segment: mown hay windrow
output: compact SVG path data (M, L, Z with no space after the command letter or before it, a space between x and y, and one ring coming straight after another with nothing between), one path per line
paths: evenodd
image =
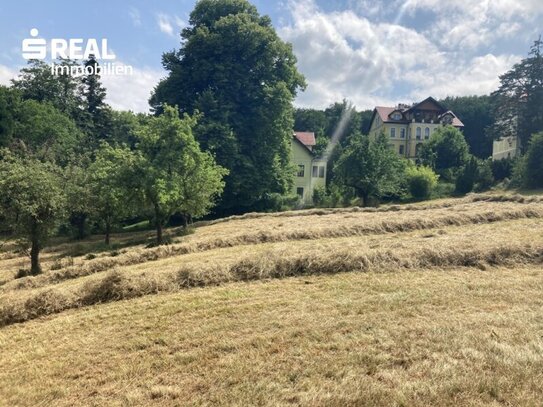
M459 267L472 267L501 266L543 263L543 246L519 245L513 246L509 245L482 249L465 250L425 248L407 254L390 250L356 253L346 250L340 250L320 253L316 255L279 253L271 251L249 258L242 259L229 266L221 267L214 265L207 269L185 266L181 267L177 272L153 278L145 275L130 278L117 271L111 272L97 281L90 282L73 292L68 293L53 289L43 290L23 301L4 304L0 309L0 326L16 323L78 307L138 297L163 292L170 292L195 287L202 287L240 281L261 280L319 274L331 274L350 271L381 271Z
M406 232L450 226L460 226L521 219L543 218L543 207L533 206L499 211L483 211L479 213L453 213L430 217L428 216L397 220L392 219L366 223L361 222L348 226L337 226L333 224L316 229L277 231L259 231L255 233L248 233L228 238L221 237L207 240L143 249L136 249L115 257L106 257L90 260L80 266L73 266L60 270L56 270L43 275L23 278L3 286L1 290L36 288L113 269L115 267L138 264L170 257L222 248L226 248L243 245L252 245L264 243L274 243L287 241L312 240L327 238L335 238L361 236L369 234L380 234Z

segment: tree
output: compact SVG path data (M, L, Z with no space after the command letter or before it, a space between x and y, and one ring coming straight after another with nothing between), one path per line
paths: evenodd
M543 57L542 52L543 42L540 37L532 46L528 57L514 65L512 69L500 77L500 87L492 95L494 106L495 123L489 130L489 134L494 138L506 137L513 135L518 136L522 151L526 151L531 135L543 130Z
M406 177L409 191L414 198L421 199L428 198L437 184L439 177L430 167L412 165L407 167L406 172Z
M94 162L89 167L89 184L88 188L92 195L91 212L96 219L103 223L105 234L105 244L109 245L113 226L121 220L129 216L136 206L138 190L132 186L137 182L134 178L136 174L137 156L126 147L112 147L104 142L97 151Z
M437 129L432 135L429 141L422 146L420 156L424 164L432 168L442 175L448 169L457 169L463 166L467 161L469 154L469 148L462 133L457 129L452 126L445 126Z
M40 252L49 236L65 212L65 197L61 180L62 176L60 168L51 163L46 163L33 159L17 157L4 150L4 156L0 163L0 207L7 223L9 228L13 231L14 235L21 238L30 245L31 271L33 276L42 272L39 259Z
M89 169L89 160L87 156L78 156L77 159L71 160L67 165L64 170L66 182L65 189L68 212L68 217L71 225L75 227L75 237L80 240L87 236L87 222L92 211L92 206L96 199L91 188Z
M38 102L34 100L24 100L19 103L14 115L15 121L10 149L24 155L31 155L38 159L51 161L63 164L67 162L68 158L75 153L82 138L82 134L71 118L57 109L50 102Z
M66 70L59 69L54 75L49 65L44 61L32 59L28 61L27 67L22 68L17 79L12 80L13 88L19 91L23 99L29 99L41 102L48 102L53 105L56 109L67 115L76 122L79 127L84 128L88 117L84 110L84 106L82 82L81 78L70 74L69 72L72 67L78 66L78 62L68 59L61 58L56 61L56 65L68 69Z
M475 185L477 179L478 173L478 163L476 158L472 156L466 163L463 167L458 176L456 180L456 192L463 194L465 194L472 191Z
M355 133L338 161L335 168L337 181L345 186L353 188L358 196L362 198L364 207L368 205L370 198L380 198L389 195L394 195L400 193L401 179L405 169L405 161L389 148L386 136L382 135L374 141L370 141L368 137Z
M196 123L196 119L186 116L181 120L176 108L165 105L162 109L164 113L157 117L151 118L147 124L140 129L138 147L141 154L137 167L140 172L136 177L141 183L141 190L148 206L151 210L155 224L158 244L163 243L162 229L174 212L180 212L187 216L203 216L208 212L224 188L223 177L227 174L227 170L215 164L214 160L209 152L202 152L192 133L192 129Z
M102 85L99 72L99 64L94 55L90 54L88 59L84 64L86 74L82 79L83 87L84 107L89 119L85 130L90 138L87 143L89 149L94 149L98 148L101 141L108 139L109 131L111 123L111 110L105 102L106 90Z
M229 170L224 193L217 209L221 213L243 212L253 208L270 193L285 193L290 189L293 173L289 159L293 125L293 113L292 102L298 91L305 86L304 77L296 70L296 60L291 46L280 39L267 16L261 17L256 8L245 0L202 0L197 2L189 20L190 26L182 31L182 44L181 49L163 54L163 66L169 72L168 76L158 84L150 100L151 105L157 113L161 112L162 104L178 105L181 113L195 114L197 110L204 115L195 129L195 133L204 150L212 152L219 164Z
M13 140L15 125L15 118L16 112L20 103L20 97L19 93L10 88L0 85L0 148L9 146Z
M520 171L523 186L530 188L539 188L543 187L543 132L534 135L529 142L527 151L524 157L519 160L517 171Z
M487 133L486 129L493 124L494 120L492 113L492 101L489 95L479 96L447 97L440 102L448 109L454 112L465 125L463 132L465 139L469 146L470 152L481 159L485 159L492 155L492 139Z

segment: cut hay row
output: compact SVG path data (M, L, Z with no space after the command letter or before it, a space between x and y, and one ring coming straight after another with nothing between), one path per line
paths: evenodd
M5 302L0 307L0 326L23 322L47 315L85 306L198 287L212 286L234 282L273 279L320 274L329 274L352 271L364 272L373 271L388 271L442 268L475 267L479 269L496 266L513 266L543 264L543 245L514 245L508 244L483 249L427 248L407 252L387 250L362 252L355 252L346 249L317 253L299 253L280 256L274 250L259 255L242 259L228 266L213 265L206 268L199 266L182 266L176 272L152 276L144 274L131 277L114 270L104 276L77 287L42 289L23 300L13 299Z
M87 261L80 265L69 266L59 270L51 271L39 276L21 278L5 284L0 288L0 292L21 289L37 288L109 270L118 267L139 264L171 257L223 248L290 241L316 240L327 238L338 238L362 236L372 234L382 234L414 231L453 226L460 226L491 223L521 219L543 219L543 209L539 206L531 206L512 210L494 211L486 210L480 213L449 213L438 216L417 217L412 219L389 220L380 220L374 223L369 222L343 226L332 225L313 229L309 228L302 230L280 231L260 231L256 233L247 233L232 237L225 238L221 237L207 240L149 248L134 249L114 257L103 257Z
M472 194L462 199L447 200L437 203L429 203L398 205L385 205L377 208L371 207L325 208L320 208L304 210L269 213L262 213L254 212L241 215L237 215L210 221L195 222L195 226L207 226L237 220L265 218L274 218L308 216L321 216L345 213L376 213L383 212L416 211L449 208L460 204L482 202L504 202L527 203L539 203L543 202L543 197L537 196L525 196L517 194L513 195L507 194Z

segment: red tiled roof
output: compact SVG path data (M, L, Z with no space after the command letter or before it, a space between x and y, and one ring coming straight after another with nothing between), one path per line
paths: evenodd
M294 132L294 136L303 144L307 147L311 147L316 145L315 133L311 132Z
M378 106L375 108L380 118L383 122L387 122L392 120L390 119L389 116L396 108L392 107L388 107Z

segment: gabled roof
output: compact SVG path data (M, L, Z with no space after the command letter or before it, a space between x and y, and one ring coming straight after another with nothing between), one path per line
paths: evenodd
M397 111L401 112L398 108L390 107L377 106L374 111L371 122L372 120L372 123L375 115L376 114L378 114L381 120L386 123L389 122L393 122L398 123L405 122L405 119L397 120L393 120L390 116L393 112Z
M314 146L316 145L316 141L315 134L312 132L294 132L294 137L299 140L302 144L310 149Z
M451 124L456 127L464 127L464 125L462 121L450 110L447 111L441 115L440 114L440 119L445 116L449 114L450 115L453 117L452 122Z
M417 108L425 103L429 102L437 106L440 110L445 111L446 111L445 107L432 97L431 96L427 98L420 102L415 104L405 111L409 111L416 110Z

